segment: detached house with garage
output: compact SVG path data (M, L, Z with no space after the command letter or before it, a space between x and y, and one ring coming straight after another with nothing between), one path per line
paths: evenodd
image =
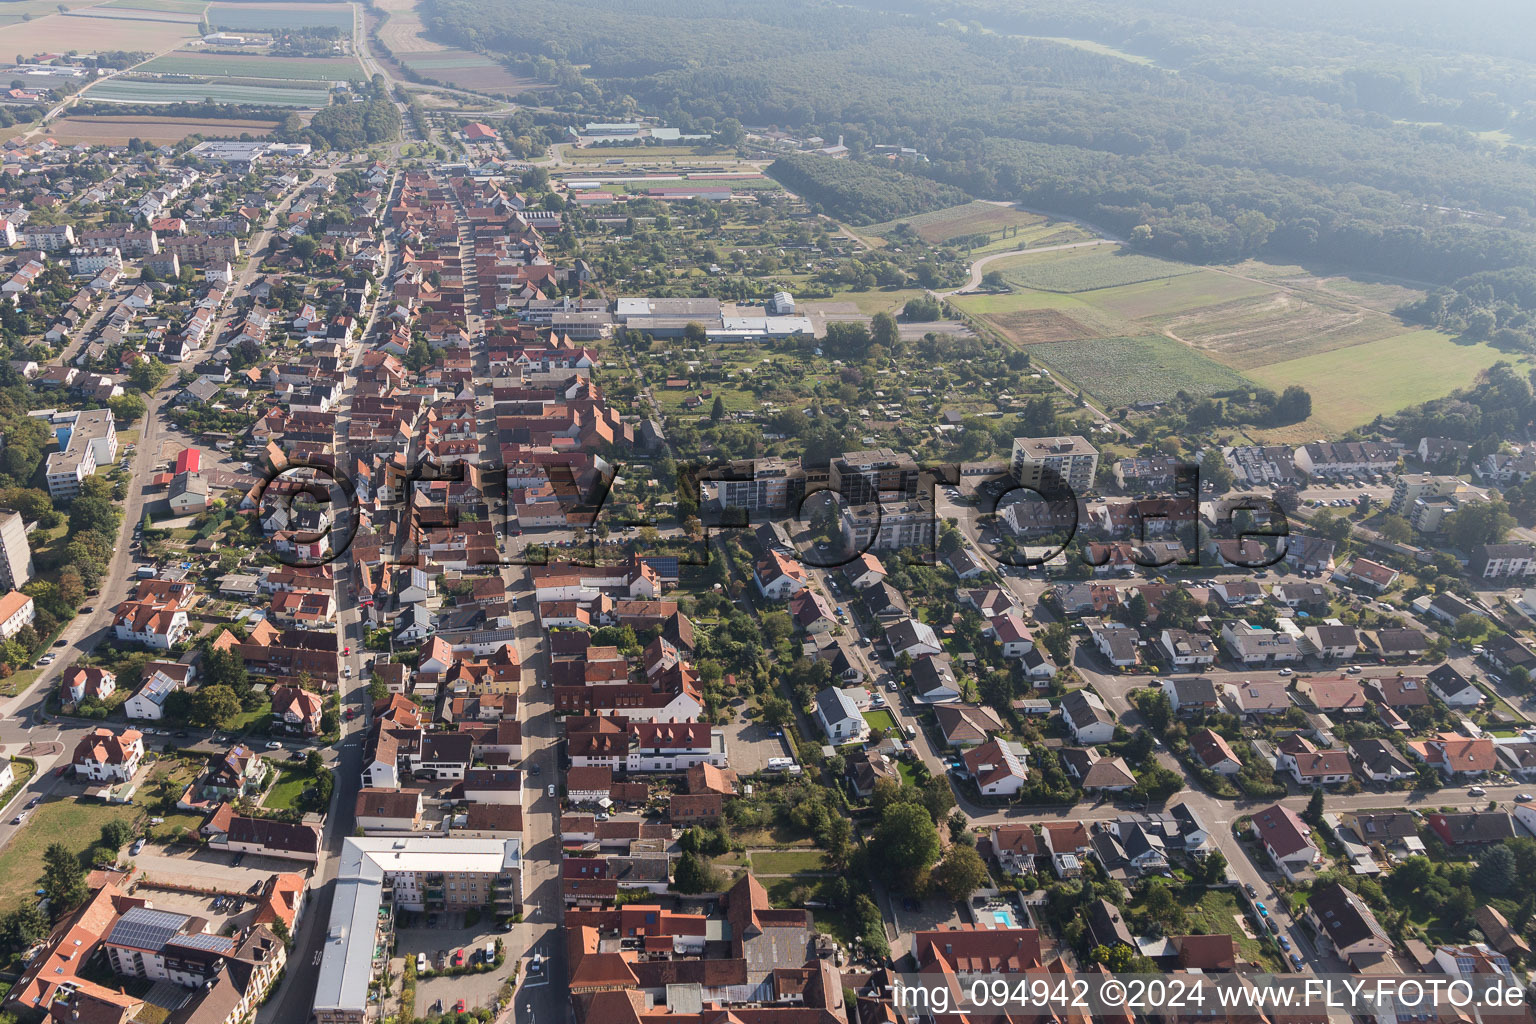
M1423 741L1410 741L1407 745L1410 754L1419 760L1435 767L1447 778L1479 778L1498 767L1497 751L1493 740L1485 737L1474 738L1447 731Z
M1254 813L1251 819L1253 835L1262 845L1277 869L1288 879L1295 880L1312 867L1320 858L1320 852L1313 842L1310 830L1294 811L1278 804Z
M1344 751L1334 750L1321 750L1305 737L1298 733L1287 738L1276 748L1278 769L1289 772L1298 784L1308 787L1341 784L1351 777L1351 766L1348 755Z
M835 746L862 741L868 736L868 726L853 699L843 689L828 686L816 695L816 717L830 743Z
M1062 717L1077 744L1087 746L1107 743L1114 738L1116 719L1107 709L1098 695L1090 690L1083 689L1070 692L1061 700Z

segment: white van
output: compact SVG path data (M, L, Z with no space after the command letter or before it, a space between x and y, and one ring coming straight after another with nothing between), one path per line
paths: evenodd
M416 957L416 969L418 974L426 972L428 968L428 963L427 958L424 953L418 953Z

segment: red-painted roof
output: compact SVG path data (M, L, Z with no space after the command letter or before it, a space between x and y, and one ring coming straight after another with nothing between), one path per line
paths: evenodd
M176 458L175 471L178 475L185 472L200 472L201 451L192 447L181 451Z

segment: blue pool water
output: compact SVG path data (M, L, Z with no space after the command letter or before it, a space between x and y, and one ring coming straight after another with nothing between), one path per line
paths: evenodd
M997 927L1010 929L1015 927L1014 921L1010 912L1006 910L995 910L993 913L994 920Z

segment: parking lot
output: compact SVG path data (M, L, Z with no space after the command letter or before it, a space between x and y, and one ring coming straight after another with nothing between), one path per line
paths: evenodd
M141 884L135 894L152 902L153 909L203 918L209 921L208 932L213 933L223 933L228 927L241 928L254 916L256 906L254 899L236 904L233 900L225 899L217 909L214 904L221 902L218 898L160 888L151 884Z
M499 931L489 917L483 917L474 925L465 925L463 913L439 913L437 927L426 927L427 915L402 913L397 920L397 955L415 958L418 953L426 954L429 965L450 964L455 953L462 951L466 962L475 951L484 949L499 938L505 940L508 934ZM506 959L501 967L483 972L440 977L419 972L416 993L416 1016L452 1011L458 999L464 999L468 1009L491 1005L501 987L510 977L514 969L517 951L503 940Z
M296 873L308 877L313 865L299 861L253 855L244 856L238 865L232 864L233 854L213 848L197 848L193 851L178 847L149 846L132 859L150 882L163 881L175 884L208 888L231 893L245 893L254 883L263 882L275 873Z
M793 757L795 753L788 741L774 735L777 730L773 727L754 720L739 720L720 727L725 736L731 767L739 774L745 776L765 769L770 758Z

